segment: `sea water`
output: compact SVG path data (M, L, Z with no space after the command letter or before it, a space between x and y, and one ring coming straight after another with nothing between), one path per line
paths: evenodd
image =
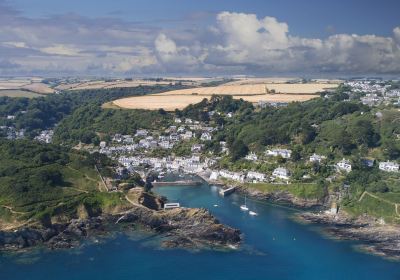
M182 206L207 208L223 223L242 230L244 241L240 249L228 251L189 251L181 249L159 249L156 235L142 234L125 235L119 234L96 243L87 244L78 249L55 251L38 250L23 254L10 255L6 254L0 255L0 280L23 279L35 280L42 279L72 280L77 279L89 280L114 279L173 279L207 280L212 279L228 280L263 279L371 279L400 279L400 263L388 260L361 252L355 249L357 242L333 240L322 234L323 226L319 226L299 223L294 218L296 210L259 201L247 199L247 205L250 210L257 212L259 216L251 216L239 208L244 202L244 197L234 194L226 198L218 196L218 189L205 184L201 186L182 187L160 187L155 189L156 192L169 198L170 202L179 202Z

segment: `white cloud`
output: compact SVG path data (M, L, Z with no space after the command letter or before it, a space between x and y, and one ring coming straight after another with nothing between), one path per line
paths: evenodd
M394 37L397 42L398 45L400 45L400 27L397 27L393 29L393 31Z
M13 65L13 67L0 67L0 74L16 73L23 74L45 73L102 74L144 73L153 74L168 73L237 74L294 74L322 73L347 74L400 74L400 27L394 27L392 37L386 37L374 35L334 34L324 39L299 37L290 33L288 24L273 17L258 17L254 14L222 12L216 16L214 24L206 28L183 26L164 28L146 26L120 20L88 18L75 15L67 15L38 19L32 19L2 8L0 1L0 44L0 60L5 65Z
M77 48L72 46L68 46L61 44L54 44L54 45L46 47L40 48L39 50L44 53L47 54L55 55L70 56L79 56L80 54L80 49Z
M22 48L28 48L27 44L24 42L3 42L2 45L7 47Z
M156 37L154 44L156 53L160 63L168 69L172 69L179 70L179 68L185 69L185 67L191 68L196 67L200 67L202 57L193 55L194 52L196 52L196 45L192 45L191 47L183 46L177 47L176 42L169 38L164 34L162 33Z

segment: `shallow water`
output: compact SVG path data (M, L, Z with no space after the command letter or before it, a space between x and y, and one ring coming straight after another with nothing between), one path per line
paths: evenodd
M172 201L180 202L183 206L208 208L221 222L240 229L244 234L245 241L242 249L231 252L219 252L211 251L191 252L183 250L162 250L157 248L157 238L153 236L138 234L132 236L118 235L97 244L89 244L78 250L33 253L15 256L0 256L0 279L61 279L178 279L230 279L393 279L400 280L400 263L388 261L378 257L358 252L353 247L358 243L347 241L335 241L324 237L319 232L321 227L313 225L303 225L292 220L295 210L252 200L247 200L248 207L260 215L253 217L239 208L244 198L234 194L227 198L220 197L216 188L204 185L197 187L159 187L154 191L166 196Z

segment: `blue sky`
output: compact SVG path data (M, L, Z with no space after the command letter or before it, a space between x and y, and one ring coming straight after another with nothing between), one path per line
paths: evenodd
M261 17L268 15L273 16L289 24L292 33L301 36L326 36L334 31L340 33L347 33L389 35L392 29L400 24L400 1L396 0L354 0L350 1L342 0L330 1L312 0L301 1L295 0L212 0L191 1L185 0L146 0L115 0L111 1L87 0L35 0L13 0L7 2L25 15L31 17L45 17L57 14L74 13L90 17L114 17L132 21L141 21L154 24L165 24L169 20L171 25L185 19L191 19L193 24L203 24L211 22L211 15L223 11L254 13ZM200 13L209 14L208 18L202 17L196 18Z
M151 1L115 0L111 1L91 0L0 0L0 75L23 74L51 74L58 73L75 75L84 74L124 75L139 74L143 75L158 74L253 74L257 75L290 74L302 71L311 74L353 75L362 74L385 74L396 75L400 73L400 1L392 0L375 1L371 0L304 1L286 0L217 0L186 1L182 0L155 0Z

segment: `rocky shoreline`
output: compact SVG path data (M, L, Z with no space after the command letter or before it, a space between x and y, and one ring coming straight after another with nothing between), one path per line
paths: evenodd
M288 192L282 191L267 193L254 189L247 188L242 186L237 186L236 192L258 200L266 200L275 203L284 204L293 207L305 210L295 216L301 221L325 226L323 231L330 237L345 240L350 240L359 241L358 249L382 257L400 261L400 226L382 224L378 219L367 216L363 216L356 218L351 217L342 210L335 215L319 210L329 208L331 200L328 196L325 200L309 199L302 199L294 196Z
M324 201L320 201L317 199L305 199L296 197L290 193L286 191L278 191L269 193L265 193L261 191L241 186L237 186L236 191L249 197L260 200L267 200L272 202L277 203L283 204L299 208L306 209L318 207L322 207L326 204Z
M191 249L214 248L228 249L238 247L241 241L241 231L222 224L205 209L193 208L179 208L167 210L155 210L160 198L141 194L138 198L138 203L122 213L114 214L108 214L104 213L100 216L77 219L72 219L66 223L57 223L49 225L38 225L23 227L13 231L0 231L0 250L19 250L36 246L44 246L51 249L73 248L79 246L82 240L92 237L123 231L133 231L139 227L148 231L156 233L163 237L161 246L169 248L186 248Z
M391 259L400 261L400 227L392 225L383 225L376 219L366 216L361 216L357 218L352 218L341 210L336 216L328 213L315 213L307 212L296 215L302 221L324 225L323 231L331 237L343 240L351 240L360 241L361 244L357 246L361 250L380 256Z

